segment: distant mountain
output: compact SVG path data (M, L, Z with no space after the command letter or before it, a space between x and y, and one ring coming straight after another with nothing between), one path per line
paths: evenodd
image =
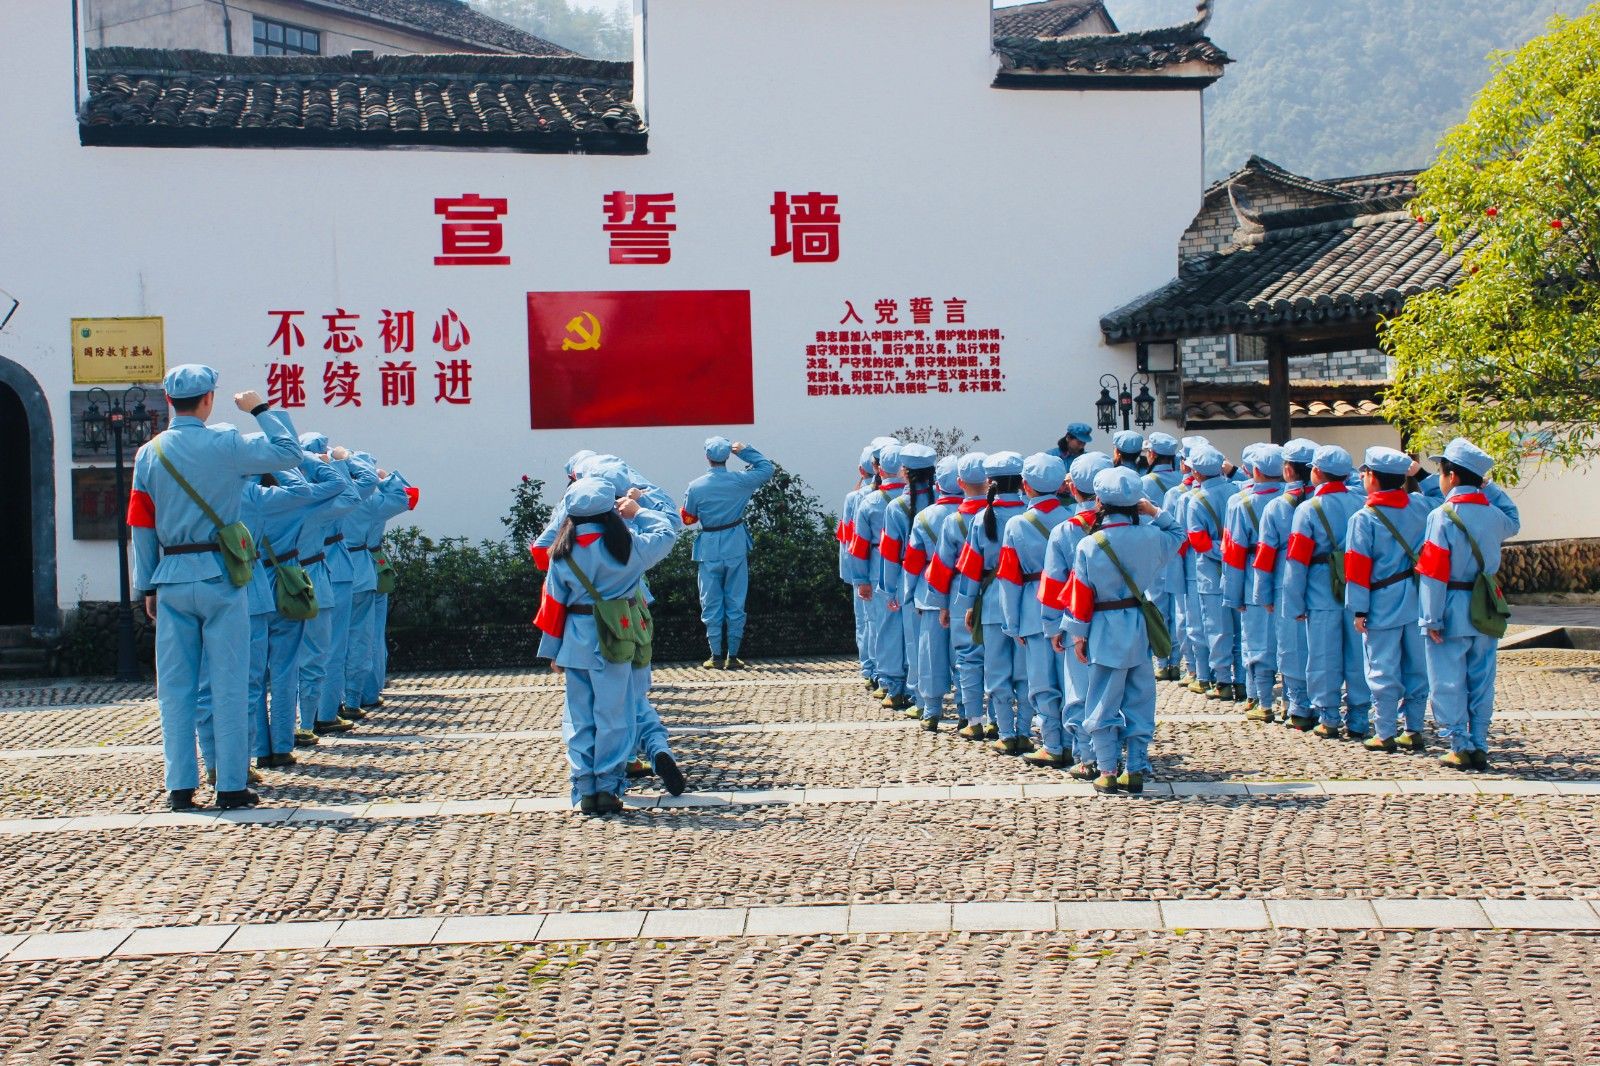
M1209 35L1237 61L1205 96L1208 181L1227 175L1255 152L1298 173L1327 177L1427 166L1442 134L1464 117L1470 101L1491 73L1490 51L1514 48L1542 32L1552 14L1576 15L1588 7L1586 0L1218 0ZM1129 30L1181 23L1193 17L1194 0L1105 0L1120 29Z

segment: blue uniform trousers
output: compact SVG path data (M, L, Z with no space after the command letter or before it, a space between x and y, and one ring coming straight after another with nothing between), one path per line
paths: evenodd
M1086 723L1089 665L1078 660L1070 645L1063 657L1063 699L1062 716L1063 728L1074 760L1080 763L1094 764L1095 760L1094 744Z
M1242 639L1247 697L1258 701L1260 705L1270 708L1274 701L1275 676L1277 671L1277 633L1275 617L1262 606L1247 605L1242 613Z
M373 619L374 591L351 592L348 626L348 650L344 662L343 705L359 709L371 670L373 634L372 625Z
M1201 681L1209 683L1215 678L1210 653L1210 647L1204 610L1203 598L1191 588L1185 592L1185 628L1188 641L1187 651L1196 676Z
M875 664L871 651L870 622L870 603L855 594L854 586L851 586L851 598L853 606L855 629L855 637L861 668L861 675L866 680L875 681Z
M1085 725L1092 738L1095 763L1102 773L1113 773L1120 762L1129 773L1148 773L1151 769L1148 753L1156 721L1156 697L1153 669L1148 663L1125 669L1089 664L1087 668L1087 710Z
M621 797L626 787L626 763L635 751L635 718L637 702L634 686L634 669L629 663L607 663L603 668L590 670L571 668L565 669L565 708L563 716L563 735L569 764L572 802L576 804L582 797L606 791Z
M1365 653L1366 676L1371 694L1377 737L1392 738L1400 731L1398 721L1403 710L1406 731L1419 732L1424 728L1429 691L1427 664L1423 645L1426 639L1415 624L1404 624L1394 627L1369 630L1362 639Z
M888 595L881 590L876 590L872 601L876 618L873 643L877 680L890 696L902 695L906 689L905 645L903 631L903 616L908 609L893 611L888 609Z
M701 618L707 632L707 638L713 658L722 656L726 647L726 655L738 657L746 621L745 604L748 586L748 558L698 562L698 584L701 607ZM726 628L726 645L723 639L724 624Z
M366 684L363 693L362 706L371 706L377 702L386 683L387 673L387 645L386 640L389 594L375 592L373 606L373 634L371 663Z
M319 721L330 722L336 719L343 700L346 669L349 661L350 613L352 594L352 582L333 582L334 598L330 615L330 634L328 656L325 668L325 679L316 713ZM321 608L318 615L329 609Z
M1039 720L1040 736L1044 749L1060 755L1069 751L1070 739L1063 727L1062 710L1064 703L1062 655L1054 651L1049 634L1040 633L1025 637L1025 646L1022 650L1027 672L1029 700Z
M1228 613L1230 617L1232 633L1232 674L1235 683L1242 684L1246 682L1246 672L1244 662L1243 635L1243 616L1239 611L1229 609Z
M1486 751L1492 717L1497 663L1497 639L1484 635L1471 635L1462 637L1446 637L1440 645L1424 637L1428 679L1431 687L1433 713L1437 729L1455 752Z
M648 697L652 682L651 666L635 667L632 682L635 695L635 752L641 752L652 761L657 754L670 752L667 729Z
M298 660L300 729L311 730L318 718L318 711L327 682L328 660L332 650L333 597L330 593L324 605L322 593L324 587L331 589L333 585L325 580L317 583L318 598L321 605L316 616L303 622L301 651Z
M1343 724L1351 733L1362 734L1369 732L1370 692L1366 682L1363 652L1349 612L1341 607L1334 609L1309 609L1307 625L1308 656L1307 663L1307 686L1311 711L1326 726L1337 727ZM1341 686L1345 689L1345 720L1341 723Z
M919 690L919 658L921 638L922 613L911 602L903 602L900 609L903 643L903 651L905 667L905 677L902 687L903 694L914 700Z
M238 791L246 788L249 759L248 687L250 623L246 593L221 576L214 579L160 585L157 599L156 662L167 790L194 789L199 781L196 741L202 680L209 681L211 710L209 728L219 791Z
M249 615L250 641L247 693L249 751L255 758L270 754L267 715L270 623L276 611Z
M298 664L305 625L303 621L287 619L275 612L265 616L268 620L267 645L267 688L271 701L261 706L255 721L254 748L256 754L287 754L292 751L297 720L297 709L300 690Z
M918 647L918 702L923 711L923 718L941 718L945 695L952 689L952 632L939 624L938 611L913 608L917 615Z
M1202 653L1208 660L1210 678L1220 684L1230 684L1235 682L1234 663L1236 652L1235 629L1238 623L1237 612L1226 605L1221 594L1207 594L1198 596L1201 608L1204 646Z
M1312 717L1306 680L1307 672L1307 625L1277 609L1273 614L1276 626L1278 659L1277 665L1284 689L1284 701L1290 715L1303 718Z
M1179 625L1177 611L1177 598L1169 591L1164 591L1152 598L1161 611L1169 634L1180 634L1182 631ZM1183 650L1181 641L1174 641L1172 651L1167 657L1157 660L1158 665L1164 669L1169 668L1181 660Z
M984 623L982 647L985 691L988 696L991 716L998 729L1000 740L1024 736L1029 732L1032 710L1027 694L1027 666L1023 650L1014 639L1005 635L1000 625Z
M972 632L961 617L952 612L950 628L955 669L955 679L959 694L960 712L966 722L993 721L993 716L985 714L985 692L984 687L985 663L983 646L972 639Z

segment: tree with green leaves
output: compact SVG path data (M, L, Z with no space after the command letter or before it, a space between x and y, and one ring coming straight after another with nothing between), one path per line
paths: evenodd
M1417 444L1435 444L1460 433L1496 455L1500 480L1516 481L1523 460L1536 451L1544 461L1575 464L1600 456L1600 48L1599 2L1578 18L1553 18L1548 33L1496 58L1497 70L1476 99L1465 122L1446 135L1436 162L1419 178L1420 194L1412 204L1421 223L1433 225L1447 252L1461 257L1462 268L1455 285L1411 297L1399 315L1383 324L1383 340L1396 359L1395 381L1387 396L1385 415Z

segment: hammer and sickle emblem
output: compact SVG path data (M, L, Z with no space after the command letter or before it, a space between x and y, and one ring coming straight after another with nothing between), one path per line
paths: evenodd
M568 321L566 328L569 336L562 343L562 351L582 351L599 350L601 346L601 323L592 313L584 312Z

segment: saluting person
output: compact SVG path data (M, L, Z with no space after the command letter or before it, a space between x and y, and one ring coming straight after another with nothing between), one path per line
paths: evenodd
M686 526L699 525L692 556L697 564L702 621L706 628L713 669L726 648L723 668L740 669L745 665L739 656L746 619L745 604L748 586L748 556L752 541L745 523L745 511L752 496L775 474L774 464L752 446L717 436L705 441L705 455L711 469L688 486L681 515ZM743 471L729 471L726 465L731 453L748 465Z

